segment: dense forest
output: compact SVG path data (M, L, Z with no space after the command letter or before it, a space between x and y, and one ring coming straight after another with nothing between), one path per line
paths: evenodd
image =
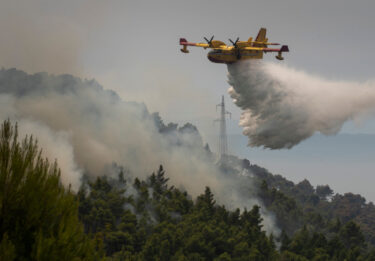
M31 135L19 141L18 127L8 120L1 125L0 136L0 260L371 260L375 260L373 224L374 206L357 194L334 195L328 185L313 188L307 180L294 184L280 176L276 176L246 160L240 160L233 157L222 163L222 170L230 175L236 175L237 171L230 166L236 162L253 174L245 177L257 183L256 193L261 199L265 207L275 214L278 226L283 230L278 236L264 232L260 207L256 204L250 209L230 209L217 203L209 186L195 199L187 192L170 185L167 171L160 166L144 180L133 177L121 166L116 176L109 176L104 173L101 177L83 179L79 191L75 192L61 184L59 167L42 157L40 148Z

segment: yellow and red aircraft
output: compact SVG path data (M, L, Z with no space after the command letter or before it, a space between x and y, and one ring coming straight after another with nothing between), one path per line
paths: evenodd
M272 52L276 52L279 54L275 57L279 60L283 60L282 53L285 52L289 52L289 49L287 45L283 45L280 49L268 48L268 45L280 45L277 43L269 43L266 37L266 28L261 28L254 42L252 36L246 41L239 41L239 37L233 42L230 38L229 40L232 44L232 46L227 46L223 41L213 40L214 36L212 36L210 40L204 37L207 43L193 43L189 42L184 38L180 38L180 44L184 47L180 50L185 53L190 53L186 46L194 46L213 49L206 55L210 61L216 63L224 63L229 64L234 63L240 60L255 59L263 59L263 53Z

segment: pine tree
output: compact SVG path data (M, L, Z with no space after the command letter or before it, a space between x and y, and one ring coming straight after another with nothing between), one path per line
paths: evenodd
M17 125L12 126L9 119L2 124L0 134L0 248L6 248L7 252L0 251L0 259L33 260L73 260L94 259L91 243L83 232L83 228L78 219L78 206L74 195L60 183L60 171L56 163L50 164L47 159L43 159L36 140L31 136L24 139L22 143L18 142L18 132Z

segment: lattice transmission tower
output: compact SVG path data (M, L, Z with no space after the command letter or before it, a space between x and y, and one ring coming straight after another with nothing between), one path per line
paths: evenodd
M221 161L221 162L225 160L228 154L227 134L226 129L226 115L230 115L228 116L231 117L231 113L225 109L224 96L222 96L222 100L220 104L216 105L216 109L217 111L217 107L221 107L220 116L220 118L215 120L215 122L219 121L220 125L219 144L219 161Z

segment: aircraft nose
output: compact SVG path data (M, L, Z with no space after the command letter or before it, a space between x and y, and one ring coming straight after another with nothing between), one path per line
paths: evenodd
M207 58L212 62L214 61L214 56L212 51L211 51L207 54Z
M213 52L209 52L207 55L207 57L211 62L216 63L220 63L222 62L218 59L217 58L216 56Z

